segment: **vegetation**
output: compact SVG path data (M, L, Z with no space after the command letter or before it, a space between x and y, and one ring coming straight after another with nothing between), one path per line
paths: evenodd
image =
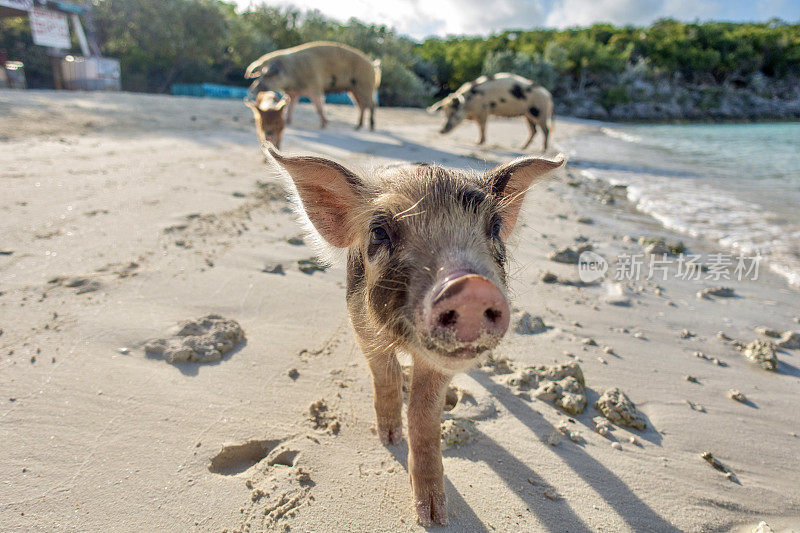
M560 112L603 118L661 118L673 115L701 118L735 113L735 106L754 107L758 113L800 113L800 105L780 106L774 102L800 102L800 27L776 20L754 24L724 23L685 23L661 19L648 28L616 27L606 24L563 30L507 31L487 38L467 37L429 38L419 44L382 25L369 25L352 18L344 24L328 18L317 11L302 12L295 9L258 6L238 13L232 3L214 0L94 0L94 24L104 55L120 58L125 90L165 92L172 83L212 82L245 85L242 75L247 64L264 53L314 40L329 40L347 43L383 61L383 77L379 95L384 105L423 106L482 74L511 71L536 80L554 93ZM25 19L0 20L0 49L7 49L9 58L24 60L31 86L46 86L49 63L41 48L32 46Z

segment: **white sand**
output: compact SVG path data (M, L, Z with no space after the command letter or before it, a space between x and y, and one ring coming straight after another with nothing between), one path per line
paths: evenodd
M366 366L353 340L344 307L344 270L340 266L308 276L298 270L297 260L311 258L310 248L285 242L301 232L283 202L255 198L255 181L272 179L262 163L249 110L240 102L130 95L0 91L0 250L13 253L0 256L0 530L79 531L254 531L289 528L298 531L416 531L406 468L407 444L384 448L372 432L371 388ZM670 531L750 530L762 519L778 530L800 527L800 351L781 351L778 372L763 371L715 336L719 330L748 343L758 337L753 326L798 330L799 295L764 270L759 282L730 282L741 298L700 300L694 294L708 284L676 280L632 284L630 308L606 304L604 289L543 284L538 277L545 270L576 279L576 267L547 261L548 254L584 234L605 257L641 247L621 241L621 235L668 234L624 203L603 206L586 187L568 187L569 171L530 192L512 269L514 306L542 318L551 329L531 336L510 332L497 353L521 365L570 361L565 351L580 357L590 406L568 426L584 438L547 443L567 415L549 403L517 397L498 376L477 370L454 381L468 393L449 415L474 419L474 441L446 450L444 461L452 531ZM333 123L321 132L309 107L302 104L285 139L285 152L317 152L356 167L396 161L426 161L482 169L516 156L526 130L521 121L492 121L487 149L475 148L476 127L466 124L446 138L436 134L441 119L417 110L379 109L377 133L351 131L355 110L328 106ZM144 343L164 336L181 320L217 313L242 325L247 342L213 364L169 363L144 356ZM606 388L620 386L647 417L648 431L613 429L612 441L594 432L595 401ZM555 144L578 154L570 139L592 125L559 121ZM699 457L707 450L737 476L736 484ZM328 410L309 421L309 404L325 398ZM727 390L742 390L750 404L730 401ZM263 273L262 267L282 263L286 275ZM720 359L727 367L693 355L696 350ZM49 279L86 277L75 286ZM693 251L707 250L701 242L684 239ZM580 216L594 218L594 225L578 224ZM687 400L703 406L706 412L690 409ZM683 328L697 336L680 339Z

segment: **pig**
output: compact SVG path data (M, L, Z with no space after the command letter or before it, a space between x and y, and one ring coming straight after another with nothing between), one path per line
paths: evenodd
M257 78L250 88L252 94L263 87L288 93L289 103L286 122L291 123L294 107L301 96L308 96L320 117L322 129L327 125L323 104L325 93L348 92L360 110L356 130L362 127L366 108L370 111L370 129L374 130L374 112L377 105L376 92L381 80L380 60L373 61L359 50L343 44L320 41L272 52L261 57L248 66L245 74L245 78Z
M529 135L521 148L526 149L533 139L538 125L544 134L543 150L547 151L549 136L553 128L554 108L551 94L547 89L528 79L514 74L500 73L490 76L482 76L475 80L464 84L455 92L429 107L428 111L432 113L443 109L447 121L439 133L444 134L449 132L465 119L477 121L480 133L478 144L483 144L486 139L486 124L489 116L514 117L520 116L524 117L529 127Z
M402 439L403 376L397 354L410 355L413 365L408 404L409 471L414 505L419 523L425 526L447 523L441 444L441 415L449 382L455 374L475 367L501 340L509 325L507 240L515 226L528 187L565 163L562 153L552 158L525 156L481 174L421 163L359 174L338 163L322 157L285 155L265 144L265 156L290 187L296 209L314 241L327 258L338 250L346 252L346 305L355 336L371 370L377 436L384 445L397 445Z
M280 148L283 131L285 127L285 120L283 114L284 109L288 101L286 98L280 98L275 92L269 91L258 93L255 100L245 99L245 103L253 112L258 137L262 144L266 141L268 141L278 148Z

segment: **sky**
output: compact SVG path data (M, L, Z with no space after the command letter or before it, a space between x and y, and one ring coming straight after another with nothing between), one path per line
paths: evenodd
M657 19L668 17L684 21L707 20L746 21L764 21L776 17L792 22L800 22L800 0L488 0L317 0L235 0L243 9L252 2L278 6L292 6L302 9L317 9L327 16L342 21L355 17L367 23L385 24L396 29L399 33L416 39L453 34L486 35L507 29L560 28L589 25L596 22L609 22L618 25L647 25Z

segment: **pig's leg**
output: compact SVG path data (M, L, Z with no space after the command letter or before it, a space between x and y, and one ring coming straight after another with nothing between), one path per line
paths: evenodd
M365 102L354 90L349 94L359 109L359 116L357 124L355 127L356 130L362 129L364 117L365 111Z
M478 146L484 144L486 139L486 131L487 117L479 117L476 119L479 129L479 139L477 142Z
M293 92L288 93L289 99L286 117L286 125L291 124L294 110L296 104L300 97L299 93Z
M399 444L402 439L402 405L403 401L402 388L403 377L400 365L395 355L392 351L385 352L381 351L365 352L373 380L373 399L376 416L377 433L382 444ZM369 343L360 343L363 347Z
M321 121L320 128L325 128L328 122L324 115L324 104L323 106L324 98L324 94L317 93L313 93L309 96L319 116Z
M546 152L548 148L549 134L550 133L549 128L546 123L540 124L541 127L544 135L543 153L544 152Z
M532 118L526 115L525 118L530 130L529 135L527 139L520 148L524 150L530 145L536 134L536 125Z
M358 122L355 128L357 130L362 128L365 112L365 107L359 105L359 117Z
M415 508L420 524L427 527L433 523L446 524L448 519L446 507L441 449L441 415L444 405L446 391L450 377L428 366L425 362L415 358L408 410L409 440L409 469Z
M370 130L374 132L375 126L375 109L377 104L375 99L377 98L370 94L369 99L370 104L369 105L370 114L369 118L370 122Z

